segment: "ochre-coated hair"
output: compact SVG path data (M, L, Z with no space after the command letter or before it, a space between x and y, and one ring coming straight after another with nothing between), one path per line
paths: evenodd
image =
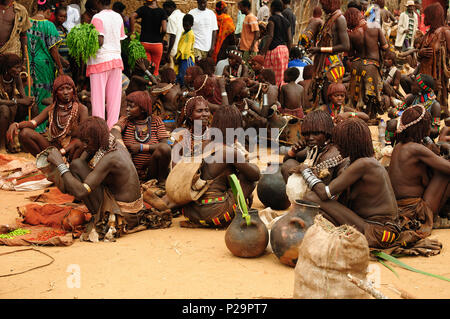
M323 13L321 8L320 6L316 6L315 8L314 6L313 13L313 17L316 18L321 18L322 14Z
M445 23L445 17L444 10L442 6L439 2L435 2L427 6L424 10L424 14L429 22L432 29L436 29L444 25Z
M159 74L161 78L161 82L164 83L169 83L174 84L176 80L176 75L175 71L171 68L169 67L164 68L160 69Z
M196 65L191 67L190 67L186 69L186 73L188 73L189 72L192 77L192 82L198 77L203 74L204 74L203 70L200 66Z
M412 142L421 143L424 137L428 136L431 128L431 115L429 112L425 111L424 117L417 123L403 130L402 132L397 134L396 137L397 142L405 143ZM423 110L420 106L416 105L410 107L403 112L401 118L399 119L404 126L418 119L422 114Z
M135 91L126 96L126 99L131 101L133 102L143 110L141 111L143 111L149 115L152 113L152 105L153 103L151 98L148 92L146 91Z
M334 128L332 138L333 142L338 148L343 157L349 157L351 162L353 162L360 158L369 157L374 157L374 152L370 130L367 124L362 120L358 118L349 118L337 124Z
M329 11L333 12L339 9L340 9L341 4L341 0L320 0L320 2L322 6L322 8L326 8L330 10Z
M352 30L353 29L358 26L361 19L363 18L360 11L358 9L354 8L348 8L345 13L344 16L347 22L348 29Z
M59 88L63 85L67 84L71 86L73 89L73 95L72 102L74 101L78 101L77 92L76 86L75 85L71 77L67 75L60 75L54 80L53 85L53 93L52 91L53 97L53 102L57 102L57 92Z
M330 140L334 126L333 120L329 113L322 110L315 110L308 113L303 120L301 128L302 134L317 132L325 134Z
M105 120L99 117L91 116L79 124L76 136L81 140L87 140L88 137L92 139L96 144L95 146L99 149L108 149L109 145L109 129Z
M193 85L195 90L197 91L197 95L208 96L212 95L212 88L214 84L214 79L206 74L202 74L194 79ZM206 84L205 82L206 79Z
M215 63L213 58L209 57L198 61L196 64L197 65L203 70L203 73L207 74L210 76L212 76L214 74L215 70Z
M276 85L276 76L274 71L272 70L274 69L266 68L262 70L260 74L264 77L265 81L273 85Z
M201 96L196 96L187 100L184 106L181 111L181 113L178 119L178 125L179 127L183 126L184 123L186 125L185 126L189 128L193 126L192 114L195 109L196 105L199 103L207 104L207 101Z
M327 97L329 97L337 93L344 93L347 97L347 90L344 84L340 83L331 83L328 88L327 91Z
M228 85L227 91L229 99L229 102L230 104L234 102L238 99L239 94L244 87L246 87L246 83L243 79L239 78L237 78Z
M22 61L20 57L15 54L6 53L1 55L0 56L0 74L4 75L11 68L17 65L22 65Z
M227 137L226 128L234 129L241 128L243 124L242 114L236 106L230 105L232 106L223 106L216 111L213 116L211 127L219 129L222 133L223 137L223 142L228 141Z

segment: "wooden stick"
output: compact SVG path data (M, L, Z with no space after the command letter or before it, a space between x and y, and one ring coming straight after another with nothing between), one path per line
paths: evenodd
M30 68L30 64L28 52L28 47L26 44L25 49L25 51L27 63L27 75L28 93L29 98L31 95L31 81ZM28 115L29 119L27 120L31 120L31 111L33 103L28 108Z
M357 287L366 292L372 296L377 299L390 299L384 295L373 287L371 283L369 282L358 279L349 274L347 274L349 281L356 285Z

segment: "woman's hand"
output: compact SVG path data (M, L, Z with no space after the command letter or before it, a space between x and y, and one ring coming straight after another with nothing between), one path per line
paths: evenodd
M15 122L11 124L8 129L6 135L7 140L12 143L14 136L16 136L19 132L19 124L16 122Z
M47 161L53 164L53 165L57 166L60 164L64 163L64 159L63 159L62 155L59 150L55 148L51 148L48 152Z

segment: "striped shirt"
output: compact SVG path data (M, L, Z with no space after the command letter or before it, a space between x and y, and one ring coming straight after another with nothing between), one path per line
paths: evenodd
M148 141L144 143L141 142L136 139L135 134L136 124L128 120L126 116L120 118L116 125L121 128L122 138L124 143L127 147L132 144L136 144L152 145L160 143L163 140L169 138L169 135L163 122L160 117L156 116L151 116L150 133L150 137ZM132 160L135 166L139 176L141 180L146 177L146 169L151 158L152 154L148 153L138 153L136 154L131 154ZM145 136L139 137L144 138Z

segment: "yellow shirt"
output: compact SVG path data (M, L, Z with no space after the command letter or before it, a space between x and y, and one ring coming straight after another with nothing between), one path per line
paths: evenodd
M178 47L177 52L175 59L181 58L179 59L183 60L186 60L190 58L194 61L195 61L194 50L194 45L195 39L194 32L191 30L187 32L183 32L178 43Z

